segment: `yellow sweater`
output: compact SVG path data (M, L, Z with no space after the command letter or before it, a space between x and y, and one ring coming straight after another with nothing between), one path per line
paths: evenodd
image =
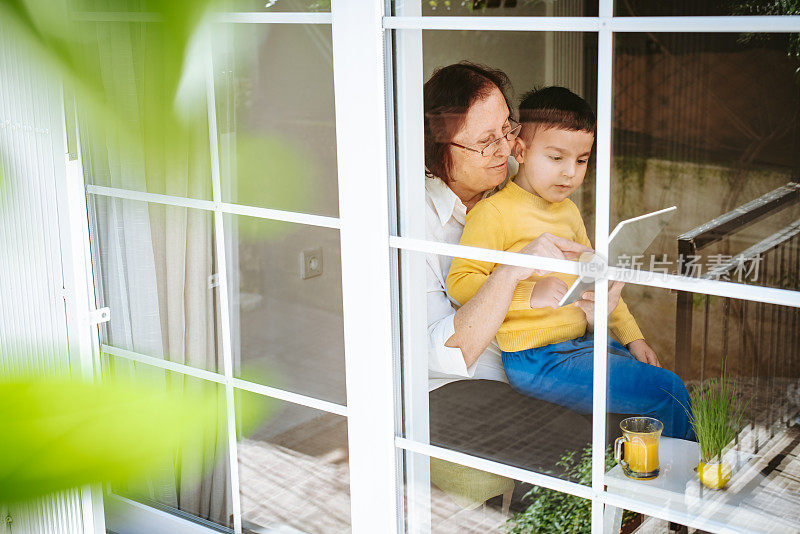
M480 202L467 214L465 228L459 244L498 250L517 252L541 234L547 232L591 247L581 215L576 205L569 198L557 203L551 203L525 190L510 181L503 190ZM534 275L518 284L508 312L497 334L497 341L502 351L513 352L560 342L580 337L585 333L587 323L583 311L574 305L557 308L530 308L530 299L534 284L543 277ZM454 258L447 279L447 290L451 297L463 304L473 296L496 267L496 263ZM621 300L608 320L612 332L623 345L644 337L625 303ZM551 272L548 276L556 276L570 286L577 276Z

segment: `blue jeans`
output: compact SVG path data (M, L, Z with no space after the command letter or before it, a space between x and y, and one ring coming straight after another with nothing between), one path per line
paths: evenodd
M593 390L593 336L588 333L582 337L563 342L516 352L502 352L502 359L506 374L512 387L523 394L569 408L580 413L588 414L592 412ZM681 379L671 371L640 362L622 345L609 338L608 347L607 410L612 413L637 414L657 418L664 423L663 435L685 439L695 440L686 410L690 408L690 399L686 388Z

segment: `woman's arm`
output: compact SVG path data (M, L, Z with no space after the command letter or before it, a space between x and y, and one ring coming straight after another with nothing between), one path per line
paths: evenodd
M519 283L534 274L543 274L545 272L522 267L503 265L498 265L488 277L477 292L460 308L456 312L454 319L455 333L444 343L448 347L460 348L467 367L474 363L494 338L508 311L516 288ZM559 259L576 259L582 252L591 252L591 248L545 232L530 243L519 252L522 253Z
M494 338L508 311L514 291L519 280L514 272L514 267L500 265L489 275L484 283L471 299L464 305L456 311L454 319L455 332L445 343L446 347L460 348L467 367L471 366L483 352Z

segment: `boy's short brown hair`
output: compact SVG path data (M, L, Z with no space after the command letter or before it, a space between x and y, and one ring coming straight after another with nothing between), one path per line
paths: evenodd
M520 121L523 126L521 134L528 138L539 129L555 128L574 131L583 131L595 134L596 130L596 117L590 105L581 97L564 87L556 86L549 86L540 88L535 88L523 95L519 108Z

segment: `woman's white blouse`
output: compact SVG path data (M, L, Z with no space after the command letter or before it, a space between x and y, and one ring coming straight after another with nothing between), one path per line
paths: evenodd
M452 261L452 257L427 253L426 257L427 285L427 302L429 391L455 380L466 379L488 379L508 382L502 367L499 347L493 341L473 365L467 368L460 349L445 346L446 341L454 334L454 321L455 309L452 302L446 293L446 277ZM461 201L443 181L437 178L426 178L426 233L429 240L446 243L457 244L463 231L466 214L466 208Z

